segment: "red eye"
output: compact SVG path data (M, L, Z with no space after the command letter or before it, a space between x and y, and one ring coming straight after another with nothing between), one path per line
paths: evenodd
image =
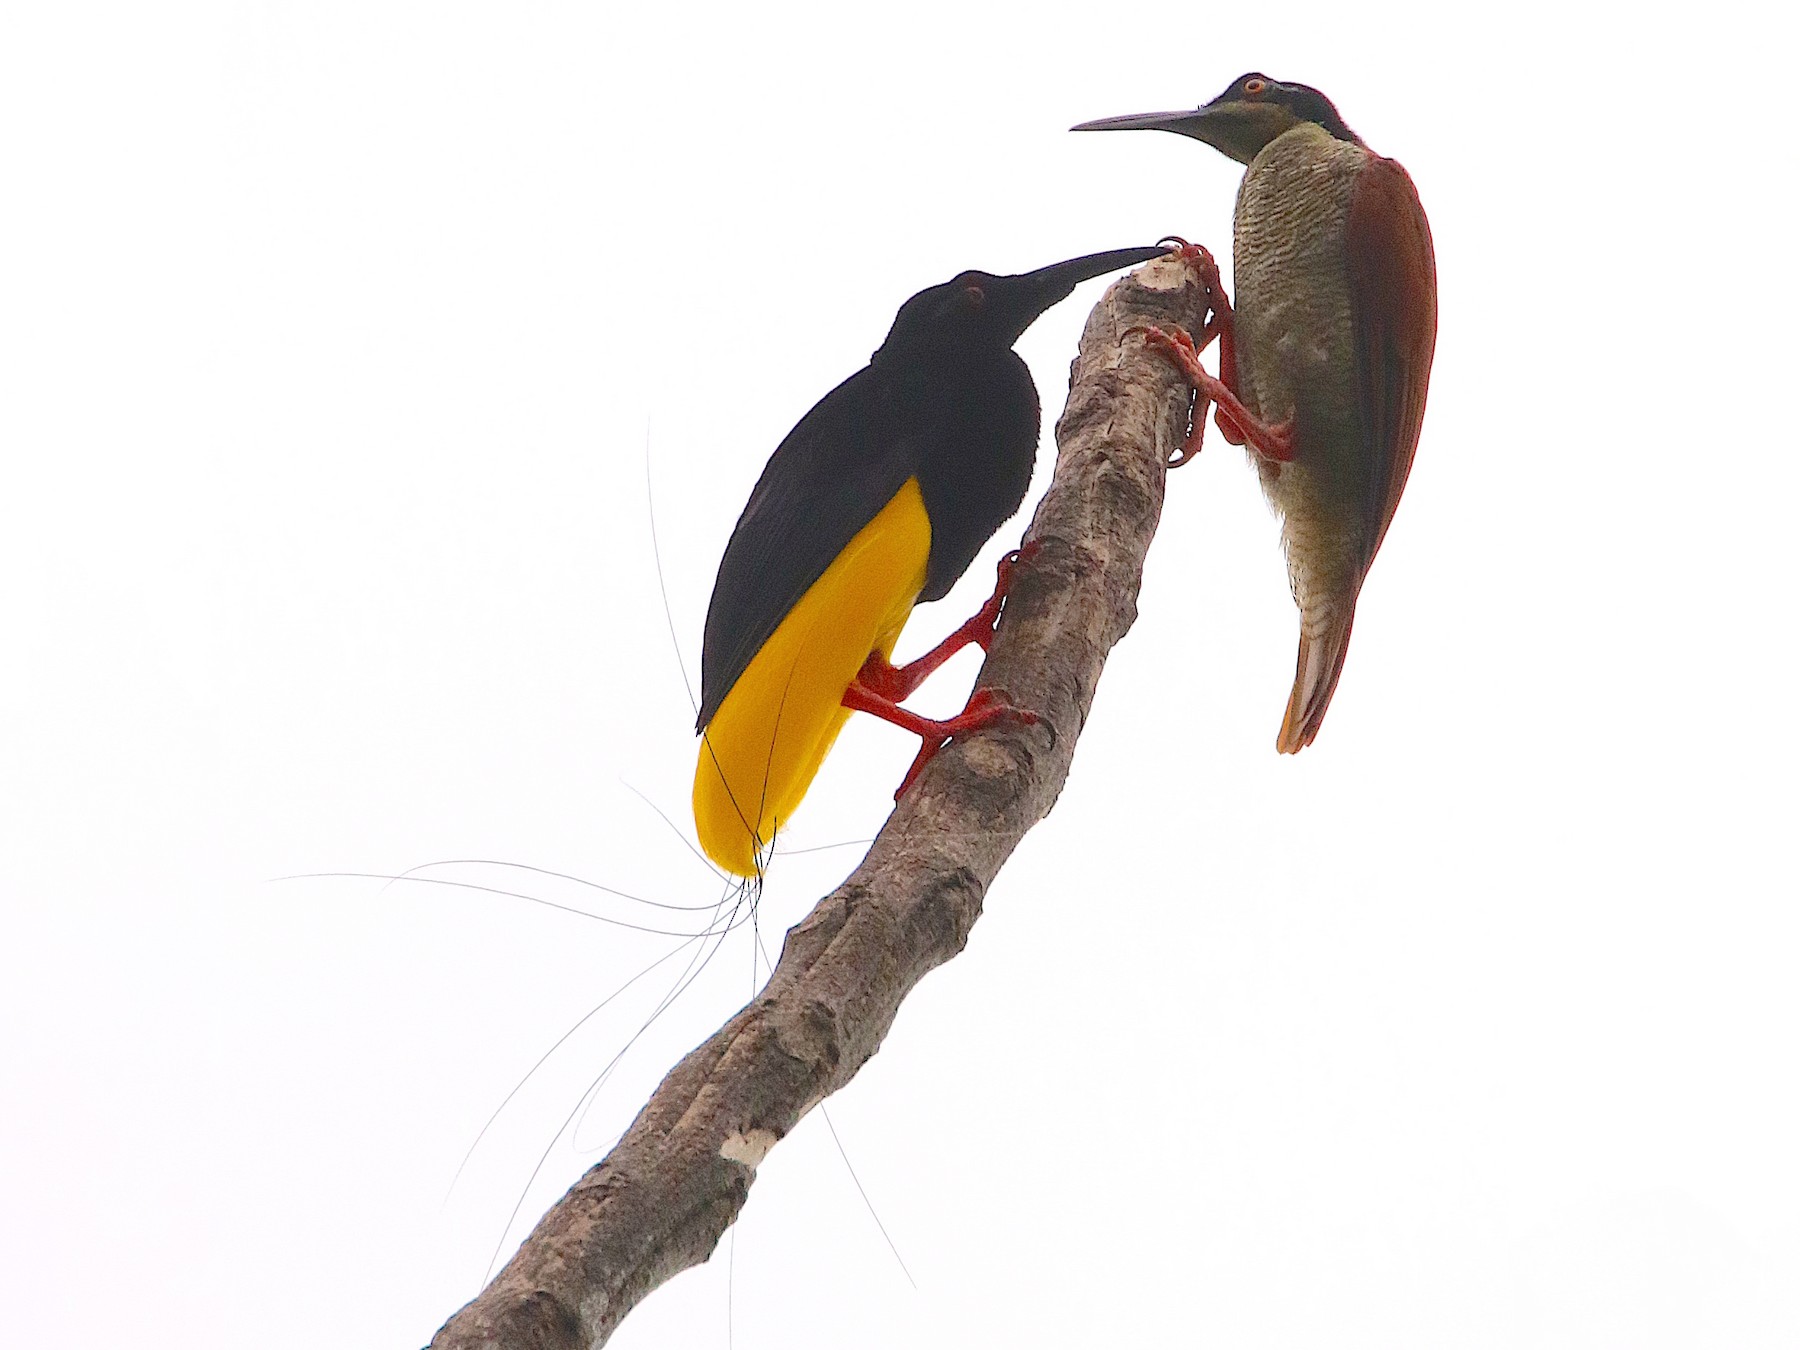
M963 287L962 293L966 304L973 309L979 309L985 302L985 293L979 285L968 284Z
M1268 90L1268 82L1261 78L1253 78L1246 81L1243 87L1243 92L1246 97L1254 98L1260 96Z

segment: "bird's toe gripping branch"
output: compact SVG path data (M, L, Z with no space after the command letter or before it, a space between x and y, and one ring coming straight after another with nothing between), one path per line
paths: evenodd
M1217 335L1224 341L1232 323L1232 310L1215 258L1205 246L1190 243L1178 236L1167 236L1158 243L1173 247L1179 260L1189 266L1195 273L1206 294L1209 313L1209 318L1199 346L1202 350Z
M1201 451L1208 403L1215 405L1214 420L1229 443L1250 445L1266 458L1285 463L1294 458L1292 418L1278 425L1267 424L1252 414L1237 395L1235 316L1214 256L1206 248L1170 235L1161 242L1177 246L1179 258L1193 269L1207 297L1208 319L1197 341L1179 327L1172 334L1153 327L1133 328L1148 344L1168 357L1195 386L1196 404L1192 416L1190 433L1180 452L1169 462L1169 468L1181 467ZM1216 377L1202 369L1198 355L1216 339L1220 346L1220 374Z
M1201 451L1208 403L1216 405L1215 421L1229 442L1248 445L1269 460L1289 463L1294 457L1292 417L1274 426L1259 419L1245 406L1226 382L1203 369L1198 357L1206 342L1198 346L1185 330L1177 327L1171 333L1151 326L1129 330L1142 336L1147 346L1157 350L1177 366L1195 388L1196 405L1192 416L1190 433L1180 453L1168 463L1170 468L1182 466Z
M895 793L896 800L903 796L928 763L957 736L964 735L1004 722L1031 725L1039 721L1038 713L1010 705L997 691L984 687L975 689L962 712L948 719L930 719L901 707L890 700L873 693L854 682L845 692L842 703L848 708L873 714L921 737L921 748Z
M931 759L955 737L1006 721L1029 725L1038 722L1038 714L1008 704L990 688L976 688L961 714L948 719L929 719L897 705L965 645L979 645L985 651L991 647L1006 597L1020 566L1030 562L1042 546L1035 540L1004 556L998 566L995 590L979 611L926 654L902 667L895 667L879 653L871 653L842 698L843 706L872 714L922 737L921 748L894 795L899 800Z
M1042 545L1034 540L1005 555L998 564L995 590L975 614L929 652L902 667L894 667L879 653L871 653L860 670L853 687L859 686L869 693L896 703L906 698L953 655L968 645L978 645L985 651L991 647L1004 602L1019 567L1036 556Z

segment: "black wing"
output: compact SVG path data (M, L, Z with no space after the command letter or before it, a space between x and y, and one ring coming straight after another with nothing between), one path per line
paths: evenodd
M702 695L696 730L705 729L728 693L785 617L851 541L918 470L922 437L897 413L887 379L866 367L831 391L802 418L772 455L738 522L721 561L706 620L702 660Z

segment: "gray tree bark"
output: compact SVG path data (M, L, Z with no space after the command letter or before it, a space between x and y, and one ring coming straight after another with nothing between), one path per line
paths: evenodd
M1037 725L1003 725L954 743L936 758L897 807L857 871L787 934L780 960L763 992L668 1074L619 1143L552 1208L487 1288L438 1331L432 1350L584 1350L602 1345L638 1300L679 1271L706 1260L743 1205L761 1159L823 1098L844 1085L878 1049L904 997L925 974L962 951L988 887L1026 831L1050 811L1062 787L1107 654L1134 621L1142 567L1160 515L1166 464L1185 437L1191 391L1183 376L1128 331L1138 325L1182 326L1197 334L1206 321L1204 292L1185 265L1165 257L1114 283L1087 321L1061 421L1055 477L1026 534L1042 549L1017 575L979 681L1040 714Z

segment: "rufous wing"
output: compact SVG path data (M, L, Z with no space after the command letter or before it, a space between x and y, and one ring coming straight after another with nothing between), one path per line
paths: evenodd
M1428 223L1409 175L1398 162L1371 154L1355 185L1346 224L1346 243L1364 454L1369 465L1361 534L1363 546L1356 586L1379 550L1407 481L1421 429L1437 326L1435 259ZM1341 674L1354 616L1355 589L1333 606L1328 621L1313 637L1302 632L1295 681L1276 744L1281 753L1295 753L1314 740Z
M1437 289L1434 252L1428 223L1410 176L1398 162L1371 154L1367 168L1358 176L1346 223L1346 247L1365 446L1372 468L1365 508L1365 571L1381 544L1407 481L1422 425L1437 328Z

